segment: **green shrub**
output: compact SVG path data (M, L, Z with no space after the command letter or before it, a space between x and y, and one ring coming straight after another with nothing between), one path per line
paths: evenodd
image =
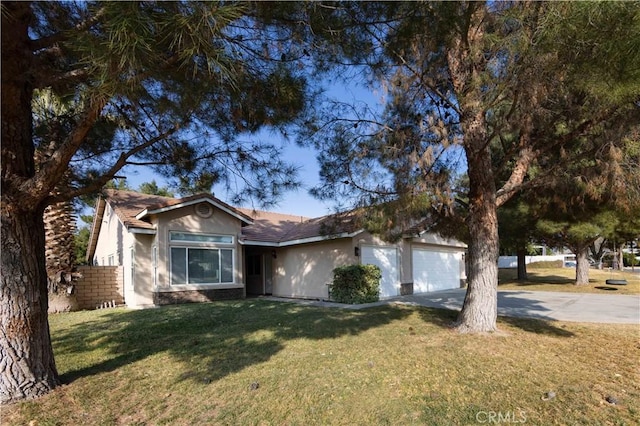
M349 265L333 269L334 279L330 287L330 293L332 300L342 303L354 304L375 302L379 300L379 288L381 276L380 268L374 265Z
M623 254L623 258L624 266L627 267L632 266L636 266L640 265L640 261L637 260L635 254L631 253L625 253Z

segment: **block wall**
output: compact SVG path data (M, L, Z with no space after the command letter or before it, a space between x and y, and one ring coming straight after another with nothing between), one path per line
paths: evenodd
M75 292L79 305L80 309L95 309L115 302L115 306L124 304L124 268L121 266L81 266L77 269L83 276L75 283Z

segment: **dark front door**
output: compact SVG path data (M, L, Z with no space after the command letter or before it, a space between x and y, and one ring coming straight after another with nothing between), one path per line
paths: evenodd
M246 291L248 295L260 295L264 294L263 264L262 257L264 256L260 253L252 252L247 251L246 260Z

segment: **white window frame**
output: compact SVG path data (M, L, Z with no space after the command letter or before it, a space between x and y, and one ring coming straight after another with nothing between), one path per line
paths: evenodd
M192 233L181 231L169 231L169 251L168 255L169 259L169 282L171 286L210 286L234 284L236 279L236 254L235 239L233 235ZM189 282L189 251L194 249L203 250L214 250L218 252L218 282L197 283ZM185 283L174 283L174 266L173 249L184 249L185 261ZM222 272L223 268L222 257L222 250L228 250L231 254L231 281L222 281Z
M153 245L152 248L152 262L153 278L152 276L153 281L153 285L154 289L157 288L157 280L158 258L158 249L157 245Z
M226 245L234 245L235 240L233 235L216 234L194 233L175 231L169 231L169 243L183 243L211 246Z

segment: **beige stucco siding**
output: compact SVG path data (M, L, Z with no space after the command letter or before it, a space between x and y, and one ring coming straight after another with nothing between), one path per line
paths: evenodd
M417 238L405 238L393 243L385 242L378 237L365 232L361 232L353 238L346 238L277 248L277 257L274 261L274 276L273 295L284 297L313 298L323 299L328 298L328 285L333 279L332 271L335 267L362 262L362 258L356 257L354 251L356 247L360 249L371 246L392 247L397 250L398 281L402 284L406 283L410 285L413 281L412 250L417 249L426 249L438 252L453 253L459 262L460 274L461 279L466 278L464 260L465 245L457 241L445 239L433 234L424 234Z
M134 242L131 246L128 254L124 256L130 261L130 268L125 263L125 302L128 307L137 308L154 307L153 294L153 267L151 249L155 235L150 235L138 234L134 236ZM132 280L133 284L127 293L127 281Z
M241 231L241 224L240 220L216 208L212 216L208 218L203 218L195 214L194 210L195 206L187 206L182 208L173 210L151 217L151 221L155 224L157 232L152 245L157 247L156 285L157 291L177 291L221 288L236 288L244 285L243 272L242 246L238 243L238 236ZM203 285L171 285L170 268L170 250L171 244L169 237L170 231L198 234L209 234L229 236L233 237L233 245L222 244L208 245L211 247L234 249L234 262L233 283L227 284ZM180 243L179 246L196 247L202 247L202 245L191 243Z
M125 258L125 251L131 246L133 239L132 235L125 228L111 208L107 204L103 218L103 222L98 235L99 244L97 244L95 252L92 259L92 264L103 266L122 266Z
M354 257L353 241L350 237L336 240L279 248L277 252L277 257L274 261L274 272L273 295L283 297L318 298L323 299L328 298L328 285L333 279L333 269L339 266L356 263L358 259Z

